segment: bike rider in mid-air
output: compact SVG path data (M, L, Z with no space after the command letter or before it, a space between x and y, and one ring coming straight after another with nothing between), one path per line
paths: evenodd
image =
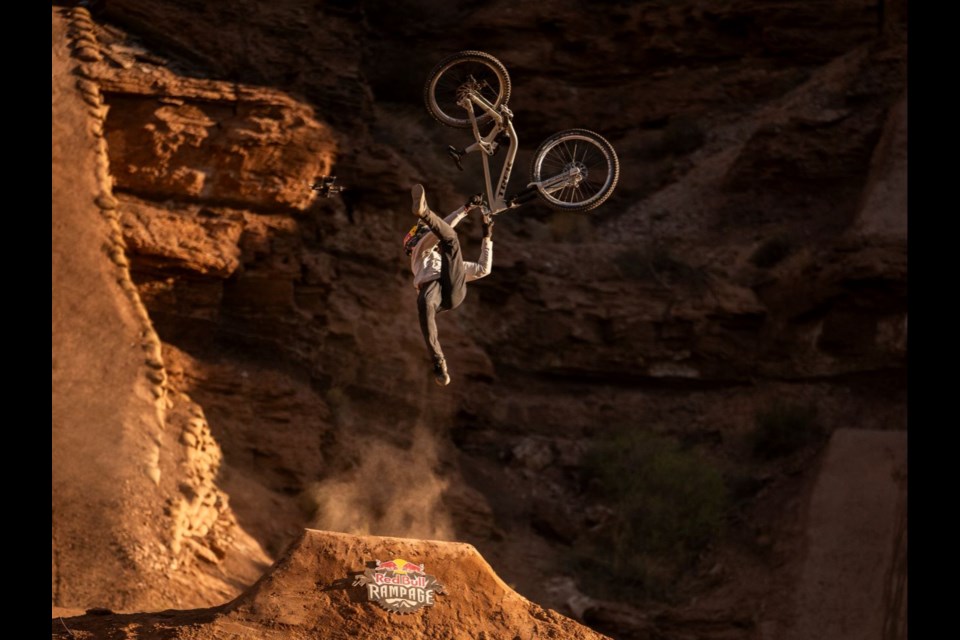
M501 62L489 54L478 51L462 51L447 57L436 65L429 75L424 90L426 108L433 118L450 127L471 130L474 142L463 149L448 147L448 154L462 171L462 157L477 151L482 163L486 194L476 194L462 207L443 220L427 206L423 187L419 184L412 186L413 212L421 219L404 239L404 249L411 258L411 268L418 293L419 320L438 384L447 385L450 379L437 334L436 317L438 313L455 309L462 303L466 292L466 283L487 276L491 272L493 216L539 198L558 211L583 212L593 210L609 198L618 180L619 163L612 145L598 133L584 129L564 130L549 137L534 151L529 180L521 191L507 196L507 189L516 156L518 143L512 112L507 106L511 88L508 72ZM455 226L477 207L483 214L483 239L478 262L464 262ZM498 180L492 180L489 158L505 147L506 151Z
M486 276L491 272L493 252L492 234L494 222L490 215L483 217L483 235L480 256L477 262L464 262L455 228L473 209L483 209L473 200L444 219L436 215L427 205L423 185L415 184L411 190L413 212L430 230L415 246L411 254L411 269L414 277L413 286L419 290L417 300L420 324L427 348L433 362L433 371L438 384L445 387L450 381L447 365L439 343L435 316L441 312L456 309L462 302L466 293L466 283Z

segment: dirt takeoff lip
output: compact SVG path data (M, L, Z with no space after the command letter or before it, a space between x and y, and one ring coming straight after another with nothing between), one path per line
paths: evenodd
M76 637L116 637L135 623L140 640L165 640L188 633L193 640L292 640L307 637L329 640L418 640L426 638L477 637L554 637L569 640L601 640L605 637L551 610L543 609L509 588L471 545L462 543L351 535L306 529L259 581L230 603L209 609L136 614L85 615L52 620L52 637L70 638L65 628ZM368 598L371 585L377 596L395 609L384 608ZM359 586L354 582L368 573L383 576ZM374 567L372 559L393 558ZM421 564L403 559L415 557Z

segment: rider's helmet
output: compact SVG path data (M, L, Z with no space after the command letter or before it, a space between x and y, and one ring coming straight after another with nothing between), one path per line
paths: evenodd
M408 232L404 238L403 243L404 250L407 256L411 255L414 249L424 235L429 232L429 228L421 221L418 221Z

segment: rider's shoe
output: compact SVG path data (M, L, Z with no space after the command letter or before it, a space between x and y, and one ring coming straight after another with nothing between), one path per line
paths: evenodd
M434 359L433 370L437 384L441 386L447 386L450 382L450 378L445 359L442 357Z
M416 184L411 188L412 206L412 212L420 218L426 217L430 210L426 202L424 187L420 184Z

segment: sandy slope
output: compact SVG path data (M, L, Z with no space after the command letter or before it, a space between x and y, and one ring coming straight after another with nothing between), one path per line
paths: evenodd
M158 425L148 382L142 374L143 358L139 343L139 325L130 301L117 283L117 269L104 252L109 229L93 199L97 196L95 143L86 106L75 86L74 65L66 45L66 20L55 11L53 17L52 87L52 223L52 373L53 603L68 606L87 601L87 594L105 584L117 584L116 603L121 603L133 591L126 579L137 561L131 557L130 540L156 508L135 500L138 494L151 491L154 485L145 472Z

